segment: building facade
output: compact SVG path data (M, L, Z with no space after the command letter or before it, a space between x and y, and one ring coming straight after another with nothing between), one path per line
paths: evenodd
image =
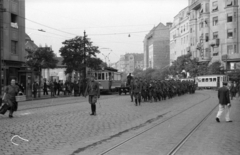
M143 69L143 59L144 55L143 54L135 53L128 53L124 55L122 55L120 56L120 60L115 63L111 64L111 67L115 68L120 72L130 73L134 72L135 69Z
M170 30L170 64L178 58L179 56L187 54L189 51L190 53L190 45L189 26L189 9L190 8L186 7L177 14L174 18L174 20L172 26Z
M155 27L145 36L144 43L144 69L150 68L154 68L159 69L163 68L168 65L169 65L170 61L170 28L172 24L173 23L169 23L165 26L164 24L160 23Z
M24 83L22 84L26 85L27 78L26 73L26 68L24 64L25 60L26 53L25 50L25 1L7 0L0 0L0 4L3 9L5 10L4 12L0 12L0 24L1 30L0 28L1 34L0 38L1 44L1 48L2 70L2 86L9 84L11 79L15 79L20 82L18 83Z
M239 20L240 16L239 9L240 0L189 0L189 5L190 21L189 25L190 29L190 49L192 56L198 58L200 62L204 61L208 61L211 63L217 61L221 61L224 66L225 70L235 70L239 66L240 58L239 45L240 47L239 36L240 38L239 24Z

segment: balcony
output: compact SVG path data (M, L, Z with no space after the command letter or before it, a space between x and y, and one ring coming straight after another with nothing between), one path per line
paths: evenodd
M224 62L229 61L240 61L240 53L235 53L233 54L228 54L222 55L222 61L226 61Z
M219 46L220 42L220 39L216 38L218 39L213 39L210 44L212 46Z
M201 4L203 0L197 0L197 1L193 3L189 6L189 10L199 10L201 8Z

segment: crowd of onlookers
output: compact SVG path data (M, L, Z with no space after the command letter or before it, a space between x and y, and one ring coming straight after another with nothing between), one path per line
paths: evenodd
M43 91L43 95L51 95L51 97L53 97L61 95L70 95L74 94L74 96L77 96L84 95L85 88L84 83L83 81L75 81L73 82L69 81L63 82L59 80L60 81L54 80L55 81L50 81L44 80L44 82L41 88L41 91ZM36 98L39 90L39 84L35 81L32 88L33 97Z

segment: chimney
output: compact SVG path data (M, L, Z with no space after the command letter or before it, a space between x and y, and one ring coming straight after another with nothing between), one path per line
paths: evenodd
M165 24L170 28L171 28L173 23L169 22Z

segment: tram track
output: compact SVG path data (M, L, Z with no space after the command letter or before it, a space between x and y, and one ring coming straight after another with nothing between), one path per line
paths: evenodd
M212 95L206 94L203 95L208 97L201 101L200 101L185 109L171 116L164 120L154 124L154 125L151 126L140 132L139 133L132 136L115 145L104 151L98 154L99 155L104 155L112 152L116 149L125 144L126 144L132 140L140 136L141 135L142 135L153 129L170 120L185 112L190 109L210 99ZM91 147L92 147L92 145L91 145L84 147L84 149L82 148L77 149L79 150L74 151L74 153L73 154L81 152L80 150L84 150ZM102 140L96 143L101 143L101 141L107 141L103 139L104 140ZM97 144L94 144L93 146L95 145ZM116 136L111 136L114 137Z
M202 119L201 120L196 126L195 124L195 127L191 129L189 133L174 147L173 147L169 153L166 155L173 155L177 154L177 153L187 141L194 133L194 132L198 130L198 129L206 120L212 113L216 108L218 105L217 103L217 105L213 107L209 113Z

